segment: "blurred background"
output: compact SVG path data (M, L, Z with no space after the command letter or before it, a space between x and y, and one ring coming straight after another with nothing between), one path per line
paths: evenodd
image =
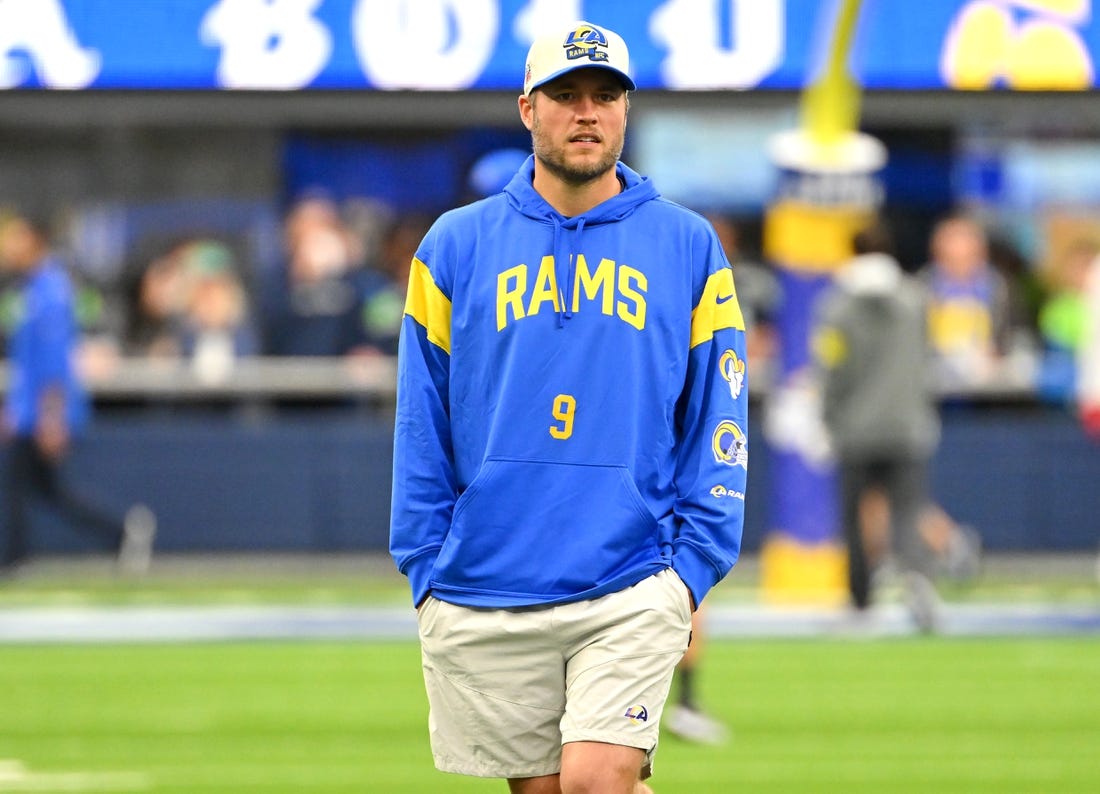
M806 159L784 149L783 134L813 126L802 89L827 74L839 3L808 0L0 0L0 238L20 218L32 218L74 286L77 374L90 399L90 418L59 470L111 512L155 529L150 552L116 561L114 549L46 504L31 506L28 552L0 580L0 750L0 791L494 790L494 786L431 776L409 597L386 555L396 348L410 258L439 213L500 190L531 149L515 108L527 46L543 26L581 18L616 29L628 41L637 82L623 159L672 199L706 215L721 233L748 323L752 457L742 560L712 598L703 684L709 709L734 729L722 747L669 746L667 791L726 791L749 782L756 791L1096 791L1100 666L1100 390L1092 381L1100 332L1097 257L1100 252L1100 9L1090 0L872 0L862 3L840 71L863 88L845 95L866 151ZM891 582L882 506L868 499L864 531L884 583L870 623L850 621L832 467L806 352L813 294L852 251L831 247L854 215L888 220L903 269L930 284L933 359L928 366L943 430L930 465L930 506L921 532L936 555L943 617L937 637L919 635ZM12 347L26 310L23 274L7 267L0 276L0 388L12 389ZM928 740L909 755L881 737L907 725ZM937 289L945 272L978 274L971 290ZM819 753L810 739L828 726L848 740ZM877 670L894 690L861 689L862 671ZM976 695L997 664L1005 665L1003 688ZM764 724L775 746L737 746ZM1021 680L1056 687L1032 698L1017 693ZM790 686L824 710L801 712ZM10 444L0 474L12 481ZM1018 760L1041 741L1032 765Z

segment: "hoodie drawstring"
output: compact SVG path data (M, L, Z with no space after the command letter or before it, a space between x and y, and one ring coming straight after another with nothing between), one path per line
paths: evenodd
M573 314L572 307L574 296L576 277L576 259L582 249L582 240L585 223L585 218L581 217L578 221L574 240L573 251L569 252L566 279L566 286L565 295L566 299L565 314L565 319L571 319Z
M564 309L565 299L559 272L559 264L563 259L561 251L562 223L556 218L553 219L554 237L552 251L555 270L555 275L558 282L557 287L557 296L558 300L557 305L557 324L560 329L564 326Z
M586 219L582 216L575 219L568 219L563 223L554 218L554 238L553 253L558 284L558 328L564 327L564 321L573 317L572 305L574 301L576 274L576 259L582 249L582 242ZM562 233L566 226L576 226L570 251L566 252L563 245ZM564 275L560 272L564 264Z

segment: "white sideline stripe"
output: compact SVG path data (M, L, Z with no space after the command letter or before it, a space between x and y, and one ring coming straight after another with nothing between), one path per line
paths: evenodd
M106 792L143 791L151 788L151 782L147 776L141 773L117 772L92 773L88 772L35 772L27 768L24 763L16 759L0 759L0 792Z
M719 607L708 611L707 618L711 636L728 637L898 636L916 633L917 629L905 607L899 604L883 604L875 607L857 620L849 610L832 607L761 607L757 608ZM1015 636L1100 634L1100 605L1009 604L976 603L944 605L937 634L951 636Z
M162 607L105 606L101 607L17 607L0 609L0 643L101 642L170 642L278 639L332 639L403 640L417 637L415 613L406 607L230 606ZM858 622L844 609L817 607L782 607L747 605L713 605L706 614L711 637L890 636L912 634L915 629L903 605L885 604L874 608ZM944 606L939 634L958 636L1100 634L1100 605L1064 604L953 604Z
M338 607L257 607L203 606L198 607L24 607L0 610L0 642L103 642L112 641L155 642L215 640L345 638L404 639L416 636L415 612L411 609Z

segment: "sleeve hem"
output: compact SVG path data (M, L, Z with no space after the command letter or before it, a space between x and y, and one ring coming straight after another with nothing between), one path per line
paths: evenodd
M702 603L704 598L713 587L722 578L712 562L689 543L676 543L674 549L672 564L673 569L689 589L697 609Z
M420 604L430 591L430 581L435 562L439 553L439 548L433 548L422 553L408 562L405 567L404 572L408 578L411 587L414 606Z

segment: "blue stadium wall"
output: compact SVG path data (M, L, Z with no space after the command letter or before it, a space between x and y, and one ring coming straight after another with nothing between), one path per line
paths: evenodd
M360 552L385 550L391 474L392 418L360 408L300 409L285 413L260 410L153 409L102 413L73 455L67 470L70 481L120 512L133 501L148 502L161 519L157 547L160 552ZM1100 537L1100 445L1086 439L1072 417L1062 409L1034 406L958 406L944 409L944 438L933 466L933 492L954 516L979 528L988 549L1010 551L1095 551ZM757 550L766 530L767 456L758 445L752 459L745 539L745 551ZM36 514L34 550L43 554L66 554L93 549L92 540L67 528L45 510Z

